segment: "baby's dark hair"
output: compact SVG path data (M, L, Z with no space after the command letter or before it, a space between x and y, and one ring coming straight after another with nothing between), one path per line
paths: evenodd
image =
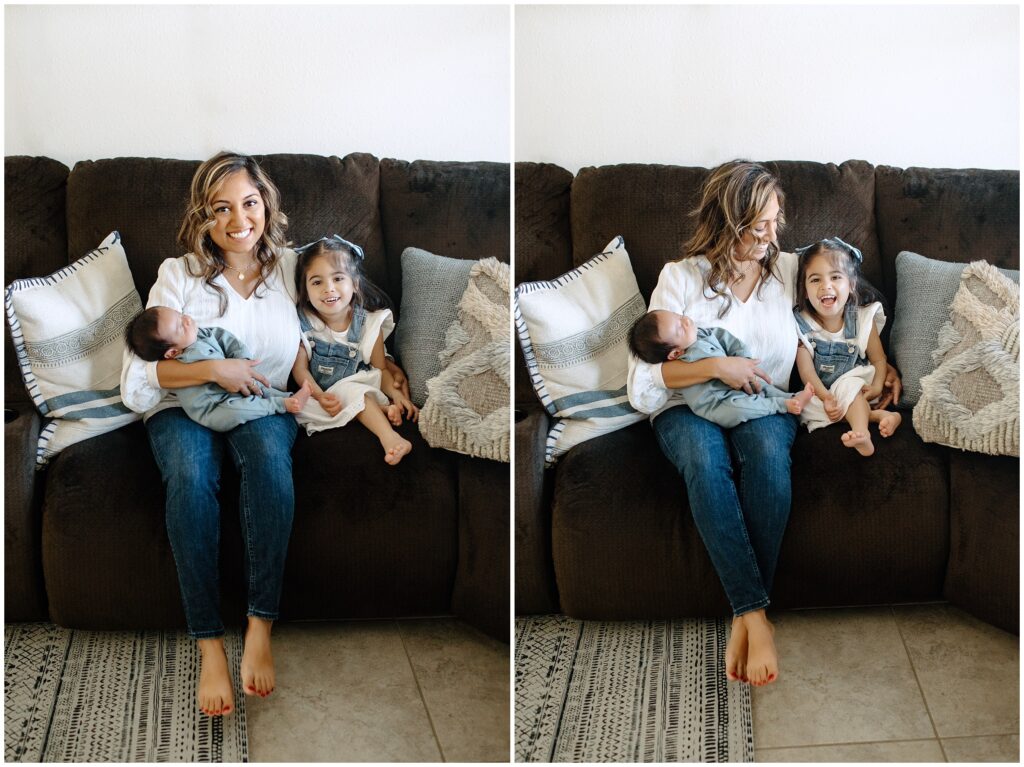
M127 324L125 331L125 340L127 344L137 356L146 361L158 361L164 359L167 351L172 348L172 344L160 338L158 331L159 307L151 307L137 315Z
M666 361L670 353L674 350L674 346L661 340L659 333L656 311L649 311L635 322L628 335L628 345L631 352L640 359L650 364L656 364Z
M854 306L860 306L877 299L871 290L863 288L860 276L860 252L838 238L834 237L823 239L797 251L799 257L796 288L796 302L797 308L816 318L817 314L810 302L806 288L806 275L807 267L811 260L820 254L826 256L834 267L843 271L848 277L850 284L848 303Z
M363 268L364 257L361 249L353 248L352 244L336 236L326 237L297 251L295 279L298 307L303 308L309 305L309 297L306 285L306 273L310 265L316 258L325 257L337 268L343 270L351 279L353 283L352 305L363 307L367 311L374 311L384 308L393 309L393 304L388 295L365 275Z

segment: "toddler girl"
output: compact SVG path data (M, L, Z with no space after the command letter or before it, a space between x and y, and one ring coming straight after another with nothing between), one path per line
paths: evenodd
M309 383L312 392L310 401L296 417L309 434L344 425L354 418L376 435L385 451L385 462L395 466L412 448L412 444L391 428L401 423L403 412L410 420L417 420L419 411L398 387L385 367L384 340L395 327L385 294L362 274L363 251L359 246L335 235L298 249L295 280L298 296L298 311L303 339L292 373L298 385Z
M874 448L868 428L869 421L877 423L882 437L891 437L901 421L900 414L883 410L872 410L869 403L882 393L886 369L886 357L879 338L879 330L884 324L885 318L879 301L863 305L858 276L862 255L860 250L833 236L798 250L797 305L794 311L801 338L796 360L801 380L813 387L815 395L802 411L801 418L811 432L845 417L851 428L841 437L843 444L866 456L872 455Z

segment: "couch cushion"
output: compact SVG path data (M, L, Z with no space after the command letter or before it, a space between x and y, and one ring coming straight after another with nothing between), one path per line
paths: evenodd
M14 279L47 275L68 264L67 235L65 216L65 195L69 169L63 164L45 157L10 156L5 158L4 207L4 285L10 284ZM8 402L30 402L21 377L9 329L5 323L5 352L4 399ZM96 245L109 229L78 253L77 257Z
M895 260L900 251L909 251L942 261L965 262L982 259L998 267L1019 269L1019 171L969 169L959 170L879 166L876 170L876 204L879 240L883 256L885 291L892 300L897 292Z
M475 259L493 257L509 262L510 202L510 173L508 164L489 162L460 162L404 161L385 159L380 162L380 189L383 230L389 268L393 276L392 295L397 307L401 301L400 291L401 253L408 247L415 247L454 258Z
M5 412L5 460L4 509L5 517L4 560L4 616L6 622L47 620L47 606L42 574L40 538L40 498L45 474L36 470L35 456L40 426L40 417L31 405L20 403L9 412Z
M793 504L771 598L775 607L808 607L940 599L948 549L948 483L944 448L923 444L906 424L889 440L877 440L875 457L867 461L841 445L839 428L799 433L793 451ZM649 424L642 423L577 446L564 457L556 475L552 531L555 570L562 610L573 617L603 619L642 619L729 614L728 603L689 510L685 484L659 450ZM832 480L826 484L813 479L824 475Z

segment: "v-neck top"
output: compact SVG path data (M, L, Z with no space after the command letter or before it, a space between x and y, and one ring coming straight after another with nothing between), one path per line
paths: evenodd
M294 283L295 251L286 248L267 280L249 298L244 298L230 286L222 273L213 280L225 291L226 309L220 314L221 297L201 278L189 273L188 264L192 264L194 273L200 273L194 254L165 260L160 266L157 279L149 293L147 307L166 306L191 316L200 327L221 327L238 337L261 362L255 369L265 376L274 388L285 389L299 346L301 335L296 309L296 292ZM126 349L123 361L121 388L122 399L128 407L149 417L164 408L178 405L174 389L161 389L157 376L157 362L145 362Z
M783 389L787 387L795 360L798 341L797 328L791 311L795 302L796 254L781 252L775 266L782 280L771 278L762 287L760 281L745 303L733 295L730 288L725 289L732 298L730 309L723 317L717 316L726 299L704 291L704 279L711 266L703 255L665 264L661 272L658 283L651 296L649 310L666 310L687 315L700 327L721 327L736 337L761 361L759 365L771 378L773 383ZM630 354L627 385L630 402L638 411L652 414L652 419L668 408L686 404L680 392L666 387L660 364L654 365L643 362Z

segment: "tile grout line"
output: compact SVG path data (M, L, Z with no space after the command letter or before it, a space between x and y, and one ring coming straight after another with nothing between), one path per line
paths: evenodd
M924 706L944 760L950 762L940 736L939 736L935 722L929 707L927 697L922 685L910 651L903 633L901 629L899 620L896 614L896 610L894 605L889 605L890 610L894 623L898 635L904 648L905 652L920 693Z
M770 751L800 749L814 749L853 746L880 745L885 745L901 743L926 743L941 740L937 737L935 738L922 738L864 741L832 742L789 746L776 746L760 749L754 749L757 751ZM988 737L986 736L957 736L960 737Z
M433 722L432 716L430 712L417 676L405 639L400 620L395 622L404 651L416 684L417 689L431 728L431 729L442 763L447 761Z

